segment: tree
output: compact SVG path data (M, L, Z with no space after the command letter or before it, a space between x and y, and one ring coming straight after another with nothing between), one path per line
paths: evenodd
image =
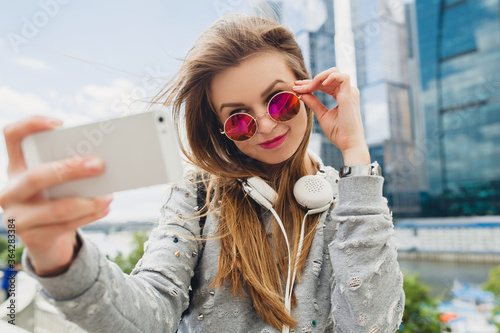
M429 297L429 292L430 288L426 285L419 282L419 275L405 272L404 277L404 283L403 287L406 295L405 308L403 316L403 320L400 329L401 332L410 333L416 332L435 333L446 332L446 327L440 323L439 316L440 314L437 309L438 299Z
M483 290L492 292L495 296L496 301L496 305L493 310L493 320L500 311L500 265L490 270L488 279L483 285ZM495 322L495 324L500 332L500 322Z
M11 255L12 251L11 249L9 252L8 243L5 239L1 238L0 239L0 266L6 266L8 262L9 258L10 260L12 259L8 257L10 253ZM24 250L24 245L18 246L18 244L17 243L15 249L13 253L15 254L15 263L20 263L23 250Z
M8 245L7 239L6 241L4 238L0 238L0 254L7 249Z
M134 233L133 237L132 246L132 250L126 258L120 250L117 254L113 259L108 256L106 257L116 263L122 270L125 274L130 274L137 263L144 253L144 244L148 238L148 234L146 230L144 230Z

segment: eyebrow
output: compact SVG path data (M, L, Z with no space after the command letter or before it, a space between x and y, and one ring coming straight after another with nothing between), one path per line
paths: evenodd
M261 98L263 98L265 97L274 89L275 85L281 82L286 82L280 79L277 79L271 83L261 94ZM220 105L219 112L221 112L223 108L228 107L242 107L246 105L242 103L224 103Z

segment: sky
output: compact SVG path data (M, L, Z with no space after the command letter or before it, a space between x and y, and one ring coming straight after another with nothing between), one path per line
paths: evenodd
M144 111L145 101L150 100L176 72L181 65L181 61L202 31L224 14L235 12L251 13L251 7L258 0L193 0L187 1L155 0L112 0L104 1L60 0L12 1L0 0L0 129L8 124L33 115L51 116L63 120L64 128ZM132 190L115 192L110 213L103 220L111 221L158 219L162 197L169 184L165 184ZM293 30L316 29L323 23L320 18L324 8L320 0L285 0L289 8L284 22ZM3 134L0 138L0 189L6 185L8 158Z
M0 4L0 127L35 114L60 118L65 127L138 112L145 106L140 102L154 96L179 67L183 58L200 33L223 14L231 12L249 12L249 0L203 0L177 1L143 0L139 1L121 0L98 1L64 0L10 1L2 0ZM111 211L104 220L119 221L158 217L162 196L168 185L159 185L150 187L114 193ZM8 182L6 172L8 160L3 134L0 138L0 189Z
M201 32L221 16L231 12L251 13L250 7L258 0L192 0L188 1L156 0L109 0L105 1L89 0L36 0L14 1L0 0L0 127L35 114L54 117L63 120L63 126L68 127L143 111L146 105L143 101L149 101L179 69L182 59ZM104 219L110 221L157 219L163 194L169 185L161 185L115 193L110 213ZM287 11L284 23L294 31L313 31L321 26L324 19L324 8L320 0L285 0ZM0 188L4 187L7 181L6 171L8 161L3 134L0 137Z

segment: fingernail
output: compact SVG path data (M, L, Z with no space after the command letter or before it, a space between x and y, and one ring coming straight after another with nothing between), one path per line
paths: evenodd
M103 164L101 159L93 157L84 162L84 167L90 170L97 170L101 168L102 164Z
M293 86L293 90L294 89L302 88L302 86Z
M108 205L106 208L101 211L101 213L103 216L109 213L110 209L110 208Z
M54 127L62 125L63 121L55 118L47 118L46 120L46 124L48 124L50 126Z
M113 195L111 194L107 194L109 195L102 196L101 199L104 204L108 204L109 203L113 200Z

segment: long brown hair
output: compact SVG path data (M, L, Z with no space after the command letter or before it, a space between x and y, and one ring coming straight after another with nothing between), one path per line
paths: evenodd
M210 85L214 76L255 54L266 52L279 52L297 79L310 78L301 51L292 33L288 29L271 19L240 14L229 14L221 18L204 31L188 53L180 70L163 92L155 99L172 108L174 119L180 130L185 126L189 147L181 147L189 162L210 174L207 184L208 194L206 202L210 212L217 211L220 217L217 233L221 246L217 274L211 285L220 287L229 282L233 297L238 293L244 298L244 285L249 291L254 307L263 320L279 330L285 324L293 328L296 324L295 319L289 315L284 305L284 282L287 278L288 254L285 241L277 223L273 223L272 235L273 243L269 241L265 228L260 220L261 208L245 195L237 179L258 176L268 181L278 194L275 210L280 217L290 238L292 263L296 256L301 223L305 212L296 202L293 196L293 186L298 179L307 174L306 160L307 148L314 118L311 111L307 106L307 129L299 148L293 156L278 165L267 165L241 153L234 143L219 132L222 126L210 98ZM304 245L297 271L297 281L307 256L319 216L308 217ZM297 304L294 295L291 306Z

